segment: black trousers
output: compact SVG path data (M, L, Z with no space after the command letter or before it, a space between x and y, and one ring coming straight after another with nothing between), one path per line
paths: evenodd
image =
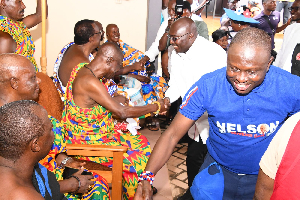
M204 161L204 159L207 153L207 147L205 143L204 145L200 137L200 141L198 142L190 138L189 139L188 144L188 148L186 162L187 167L188 183L189 187L193 186L192 185L192 183L195 177L199 172L199 170L202 165Z

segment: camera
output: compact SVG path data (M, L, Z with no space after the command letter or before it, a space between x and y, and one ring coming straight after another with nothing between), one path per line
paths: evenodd
M176 0L175 11L175 12L177 16L177 18L180 18L183 14L183 3L184 5L183 0Z

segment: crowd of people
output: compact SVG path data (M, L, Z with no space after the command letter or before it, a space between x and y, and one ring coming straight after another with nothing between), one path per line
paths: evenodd
M157 190L152 186L156 174L170 157L176 145L182 137L187 137L188 145L186 162L189 190L178 199L299 199L300 195L297 189L300 158L298 154L300 95L297 91L300 84L300 0L295 0L288 9L291 15L284 14L284 23L279 28L280 16L276 0L263 0L262 7L254 0L250 0L248 5L239 5L239 0L230 0L220 21L220 28L209 35L208 26L201 17L201 12L208 1L191 0L187 1L173 0L162 1L163 21L150 48L144 53L122 41L117 24L108 24L105 30L100 22L89 19L79 20L74 27L74 40L62 48L54 65L53 81L46 75L40 74L34 55L35 48L29 29L41 22L41 0L37 0L36 13L24 17L25 4L18 0L1 0L0 15L0 167L1 188L0 199L110 199L108 183L101 175L93 172L87 175L83 173L87 162L92 162L99 166L113 167L113 158L79 156L71 157L67 155L66 144L95 144L128 147L123 156L123 199L152 199ZM158 140L152 152L148 140L138 130L141 118L145 118L148 129L155 131L160 128L156 115L167 115L168 127ZM275 53L274 35L284 30L284 37L280 52ZM161 51L162 77L153 71L153 62ZM79 170L68 177L63 176L66 167L75 168ZM59 100L55 103L44 99L55 97Z

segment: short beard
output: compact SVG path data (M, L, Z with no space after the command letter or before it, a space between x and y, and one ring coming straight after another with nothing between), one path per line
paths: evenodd
M296 18L298 19L293 19L295 20L291 19L292 22L300 23L300 19L300 18ZM298 20L299 22L297 22Z

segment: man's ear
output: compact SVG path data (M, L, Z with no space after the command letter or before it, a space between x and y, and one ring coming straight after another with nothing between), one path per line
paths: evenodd
M14 77L13 76L10 80L11 87L16 90L18 89L18 85L19 79L18 79Z
M106 61L106 62L109 66L113 61L114 59L112 57L108 57Z
M192 33L189 34L189 39L193 38L194 36L194 34Z
M269 70L270 66L274 60L275 58L272 56L270 56L270 59L269 59L267 71Z
M32 152L39 152L40 150L40 146L38 144L38 139L36 136L30 143L30 145Z
M91 42L95 39L93 39L93 34L90 38L89 36L89 42Z
M4 9L6 5L6 0L1 0L0 5L1 8Z

